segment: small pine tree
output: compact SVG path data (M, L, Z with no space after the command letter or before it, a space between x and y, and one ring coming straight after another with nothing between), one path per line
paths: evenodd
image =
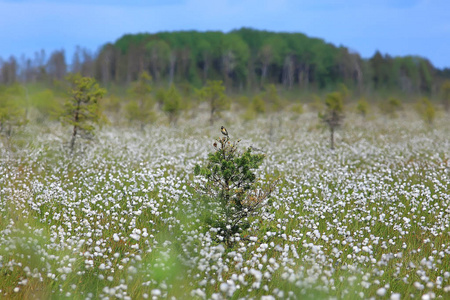
M61 116L63 124L67 124L73 126L72 137L71 136L70 146L71 152L73 152L77 136L82 133L88 136L93 134L95 128L92 124L97 124L106 119L101 112L99 105L99 100L105 95L106 91L99 86L95 79L88 77L82 77L79 73L68 77L72 84L72 87L70 91L70 97L66 102Z
M416 109L419 114L424 120L426 122L430 125L433 123L436 113L435 107L432 103L427 97L423 97L418 101L416 105Z
M209 103L210 109L210 125L213 125L216 117L220 117L221 110L222 111L230 109L231 104L229 100L225 94L225 87L221 81L214 81L208 80L205 86L197 92L198 95L201 101L205 101Z
M266 109L266 105L263 99L258 95L257 95L252 98L251 102L247 104L247 108L243 114L242 113L242 118L246 121L250 121L255 119L258 115L261 115L265 113Z
M392 118L396 118L398 110L400 110L402 106L400 99L393 97L391 97L381 102L379 107L382 113L391 117Z
M263 99L259 96L254 96L251 103L251 108L257 115L264 114L266 111L266 105Z
M265 154L253 154L250 147L242 153L238 149L240 140L232 141L226 133L226 136L216 139L213 145L215 151L209 154L205 165L201 166L197 164L194 170L194 175L203 177L207 182L197 185L196 189L200 197L204 199L205 206L203 219L209 228L216 231L215 239L219 242L223 242L230 247L234 244L234 237L241 234L244 230L248 228L249 224L246 218L257 213L260 208L264 205L274 190L277 180L273 182L267 187L262 187L258 186L255 171L261 164L265 158Z
M170 123L175 125L181 112L183 108L183 104L182 101L181 96L177 90L174 86L175 85L171 85L171 87L164 93L163 104L162 110L168 115Z
M442 103L446 112L450 112L450 80L445 80L441 87L441 91Z
M366 117L369 111L369 105L368 101L364 98L360 98L357 103L356 108L357 112L364 118Z
M270 84L265 87L264 99L267 104L269 111L274 112L280 112L283 108L282 102L278 94L276 86L274 84Z
M154 119L154 115L153 108L154 104L150 96L152 79L152 77L145 71L140 73L137 81L133 83L131 87L128 92L133 98L125 107L126 114L128 119L139 123L141 129L142 131L146 123L150 122Z
M334 133L336 129L340 126L344 117L344 111L343 98L339 92L334 92L326 95L325 105L326 107L324 112L319 114L319 116L324 123L327 124L330 130L330 148L334 150Z
M297 103L293 105L292 106L290 110L290 111L295 114L294 117L294 119L298 119L300 115L304 113L304 109L302 104L301 103Z

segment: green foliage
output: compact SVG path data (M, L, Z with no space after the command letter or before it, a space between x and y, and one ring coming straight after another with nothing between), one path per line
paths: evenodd
M249 121L254 119L259 115L264 114L266 111L266 104L262 98L258 95L257 95L252 98L251 102L247 104L247 108L243 114L242 115L242 116L245 121ZM242 103L244 103L249 100L242 99Z
M444 108L448 113L450 110L450 80L445 80L441 86L441 91L442 103L444 107Z
M253 97L250 108L257 114L262 114L266 112L266 105L263 99L259 96L254 96L256 97Z
M311 109L312 109L317 112L320 112L324 110L324 104L322 100L318 95L315 94L311 97L313 98L311 103L310 104Z
M341 93L343 100L344 103L348 102L351 96L351 92L348 87L344 84L340 83L342 84L339 84L339 92Z
M368 102L365 98L360 98L357 102L356 109L359 114L363 117L365 118L367 115L369 111L369 106L370 106Z
M394 118L397 117L397 113L400 108L401 110L402 104L400 100L400 99L393 97L389 97L388 99L381 102L379 106L381 112L384 114Z
M231 105L230 100L226 97L225 92L225 88L221 80L217 81L207 81L205 86L201 89L197 91L198 97L201 99L199 100L208 102L210 109L210 124L213 125L215 119L220 116L220 114L222 111L230 109Z
M58 110L60 109L58 100L56 98L52 90L48 89L47 89L35 94L31 98L31 104L38 112L40 116L36 119L41 122L46 119L50 117L54 117L62 113Z
M181 96L177 90L174 85L171 85L169 89L164 93L163 104L162 110L167 114L169 118L169 122L172 124L176 124L177 121L180 114L183 109L183 103L181 97Z
M270 84L289 89L297 87L303 90L318 89L325 91L345 83L350 91L363 86L383 91L399 91L409 93L422 93L427 95L434 92L433 86L449 78L447 73L436 68L426 59L416 56L394 57L376 52L372 58L364 59L344 46L335 46L321 39L309 37L300 33L280 33L242 28L226 33L215 31L200 32L194 31L187 31L129 34L122 36L114 43L104 44L96 57L91 55L86 51L79 49L76 54L77 60L74 67L85 75L97 75L96 79L108 86L112 83L124 85L137 79L141 70L148 70L158 85L166 82L179 86L183 81L197 87L209 80L222 80L227 88L238 90L260 87ZM18 69L27 79L51 82L55 79L60 80L66 69L63 51L54 51L47 64L42 56L38 65L26 65L27 58L18 60L13 57L3 63L3 82L9 84L17 80ZM347 94L342 90L345 103L348 99ZM33 63L38 57L30 59Z
M276 181L269 186L263 188L258 186L255 172L261 164L266 155L262 154L253 154L250 147L243 152L238 151L239 141L231 141L228 135L217 139L213 144L215 152L209 154L206 163L201 166L197 164L194 170L194 175L203 177L207 181L203 184L199 184L196 189L201 199L208 204L205 211L204 220L209 227L215 229L217 233L216 240L230 246L234 245L234 237L240 235L249 225L247 217L254 215L270 196L274 189Z
M104 99L104 105L105 111L107 111L114 114L118 114L120 112L121 106L121 99L115 95L110 95Z
M26 121L26 112L24 108L26 104L24 101L25 98L23 86L17 84L7 87L0 87L0 133L4 133L9 137L12 133L13 127L17 127L23 125Z
M304 113L304 109L302 104L301 103L297 103L295 104L291 107L290 111L298 115L302 114Z
M344 114L344 107L343 98L340 92L332 92L327 95L325 101L325 110L323 113L319 113L319 118L326 124L327 124L330 130L330 148L334 150L334 132L336 128L340 126L342 121L344 117L343 112Z
M129 121L137 122L142 130L146 124L154 120L155 116L153 109L154 103L150 95L151 90L152 77L145 71L139 74L139 79L135 82L134 82L128 92L133 98L129 101L125 107L126 116Z
M105 95L106 90L99 87L98 83L93 78L87 77L83 77L79 74L74 74L67 77L67 79L72 83L72 87L69 92L70 98L65 102L63 111L61 112L62 123L73 126L73 131L70 146L71 151L73 151L77 137L81 132L86 137L90 136L94 133L95 127L92 125L105 121L105 118L100 110L99 101Z
M133 83L129 91L129 93L140 101L144 101L148 98L151 91L152 78L149 74L148 72L144 71L145 72L141 72L137 81Z
M264 101L265 100L269 109L269 111L274 112L278 112L282 110L283 108L281 100L278 94L276 86L274 84L270 84L265 87Z
M427 123L431 125L433 122L435 118L436 112L435 108L433 104L427 97L422 97L416 104L416 109L419 114Z

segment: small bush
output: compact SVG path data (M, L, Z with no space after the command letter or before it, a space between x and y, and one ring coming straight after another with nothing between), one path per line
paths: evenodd
M328 94L325 100L325 110L323 113L319 113L319 118L326 124L327 124L330 130L330 148L334 150L334 133L336 129L340 126L344 117L343 112L344 108L342 95L338 92L335 92Z
M424 120L426 122L430 125L432 124L436 114L436 111L434 106L430 100L426 97L422 97L416 104L416 110L419 114Z
M364 98L362 98L358 100L357 104L356 109L358 113L359 114L364 118L366 117L369 111L369 105L368 101Z

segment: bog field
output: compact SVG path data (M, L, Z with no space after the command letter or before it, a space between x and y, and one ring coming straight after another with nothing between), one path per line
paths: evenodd
M79 140L72 155L67 146L72 130L57 123L28 124L12 137L2 137L0 153L0 299L370 299L450 299L450 118L442 112L430 126L411 109L405 109L395 119L378 113L365 118L349 113L335 135L335 150L329 148L330 132L319 121L316 113L309 111L302 114L284 113L245 121L228 112L211 127L208 114L201 112L188 118L181 118L176 126L156 124L139 127L107 125L99 129L92 140ZM250 147L267 155L257 173L259 187L279 179L271 196L257 212L245 217L250 226L235 236L232 246L216 241L214 229L203 222L200 200L193 185L202 183L202 178L194 175L194 165L203 163L214 149L214 140L222 137L220 125L226 125L231 139L241 139L240 151Z

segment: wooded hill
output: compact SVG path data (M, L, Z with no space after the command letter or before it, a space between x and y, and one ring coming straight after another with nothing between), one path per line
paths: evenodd
M86 50L78 48L73 58L70 69L67 65L64 50L53 52L47 61L44 53L37 53L34 60L25 60L20 67L14 57L0 64L2 68L0 82L9 83L16 81L36 81L44 78L62 79L68 71L79 72L85 76L93 76L104 85L115 84L127 84L136 80L142 71L147 71L152 75L154 83L162 86L171 84L201 86L209 79L223 81L228 89L240 90L247 89L256 89L269 83L289 89L296 88L311 90L331 89L341 83L356 91L365 92L376 90L397 90L402 92L430 94L437 93L443 80L450 77L449 69L441 70L437 69L425 58L416 56L394 57L377 52L369 59L363 59L356 53L343 46L338 47L317 38L312 38L300 33L272 32L244 28L226 33L215 31L202 32L188 31L132 34L124 35L115 42L102 46L97 54L93 55Z

